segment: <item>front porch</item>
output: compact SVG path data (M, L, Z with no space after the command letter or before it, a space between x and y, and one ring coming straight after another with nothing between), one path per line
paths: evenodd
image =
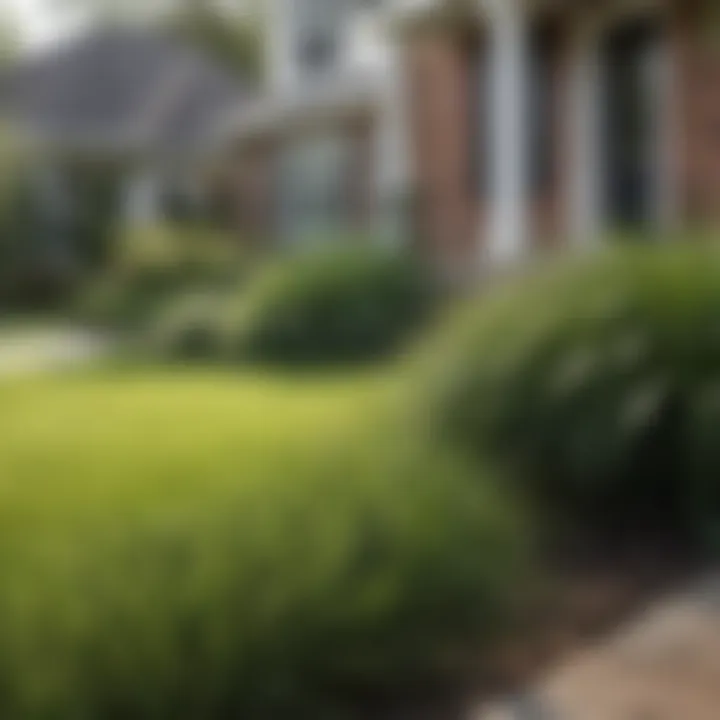
M688 100L682 96L680 78L687 65L689 3L660 1L590 2L507 0L476 0L459 4L446 3L452 12L434 14L431 22L416 22L405 36L418 197L425 240L433 254L453 272L514 263L541 248L562 244L588 245L603 234L620 229L654 231L674 226L683 213L687 179L682 140Z

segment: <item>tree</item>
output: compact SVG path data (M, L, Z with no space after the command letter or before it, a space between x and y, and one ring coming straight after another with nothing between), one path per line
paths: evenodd
M17 57L19 52L21 35L18 20L14 13L8 8L2 8L0 11L0 69L12 63Z
M0 306L17 296L21 291L29 271L33 269L39 258L36 231L37 227L33 193L30 178L30 171L32 160L29 147L17 134L4 126L0 126Z
M224 9L219 4L200 0L183 0L175 10L168 13L167 18L168 27L179 36L204 48L228 67L252 79L259 80L263 76L264 54L264 23L259 11L249 9L246 3L235 2L235 7L226 5Z

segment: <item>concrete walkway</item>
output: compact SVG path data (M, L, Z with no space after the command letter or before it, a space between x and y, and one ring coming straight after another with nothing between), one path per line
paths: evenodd
M720 720L720 573L685 592L659 602L604 643L570 658L564 665L540 680L525 696L507 704L480 708L468 720Z
M89 363L107 354L111 345L108 339L84 330L73 328L32 328L12 327L4 328L0 325L0 376L14 376L67 368Z

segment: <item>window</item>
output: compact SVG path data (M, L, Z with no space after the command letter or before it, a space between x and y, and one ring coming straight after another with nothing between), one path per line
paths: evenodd
M555 118L554 79L556 36L549 28L540 26L532 29L529 49L526 117L528 178L529 191L533 194L541 194L552 180L555 160ZM471 187L482 193L489 189L493 158L492 137L493 118L490 110L494 101L487 41L470 47L469 56L470 71L468 77L470 96L473 100L469 103L471 160L469 165Z
M304 70L315 73L326 69L334 65L336 61L338 44L337 38L327 31L318 29L314 31L309 32L301 39L299 52L300 56L300 63Z
M530 188L533 193L541 193L552 180L554 164L555 137L554 118L554 75L556 38L550 29L539 27L533 31L530 41L528 104L527 110L529 129L529 178Z
M344 135L328 133L315 135L291 142L285 149L281 156L279 184L280 194L279 201L280 233L285 242L293 245L321 241L340 231L346 230L350 223L351 201L350 185L352 168L352 145Z
M296 0L297 26L296 44L297 62L302 72L313 75L327 71L337 65L342 47L343 31L349 10L347 0Z
M295 0L297 24L296 45L296 55L298 64L302 71L311 74L321 73L336 67L341 59L347 37L347 30L355 14L364 10L374 10L381 7L383 0Z

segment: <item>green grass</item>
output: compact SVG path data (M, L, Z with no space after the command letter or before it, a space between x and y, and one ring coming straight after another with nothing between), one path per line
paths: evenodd
M20 479L52 471L54 475L69 472L62 485L74 491L72 477L97 487L97 479L103 479L100 487L111 491L118 481L126 490L137 481L146 486L142 476L162 474L170 481L203 485L202 472L230 466L234 472L252 470L255 463L286 463L288 452L311 452L335 434L357 427L385 401L392 382L388 379L376 380L358 375L353 380L289 379L204 372L149 372L145 374L106 371L93 377L78 375L7 382L0 386L0 476ZM285 450L280 457L266 450L282 445Z
M215 373L103 371L94 375L31 379L0 384L0 716L12 720L43 718L270 718L288 710L337 713L358 693L436 671L453 647L488 635L504 615L522 545L513 514L482 477L469 476L463 463L426 444L419 448L400 421L397 406L405 387L393 377L286 378Z

